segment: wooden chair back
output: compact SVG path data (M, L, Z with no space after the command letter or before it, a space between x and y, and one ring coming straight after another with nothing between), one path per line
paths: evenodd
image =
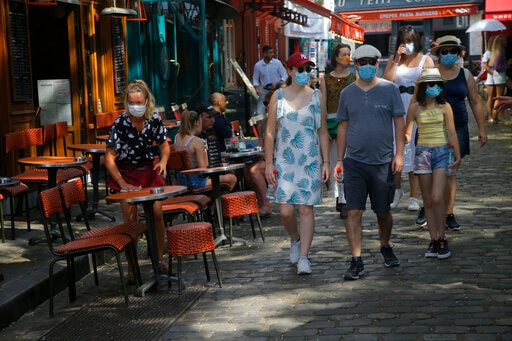
M55 143L56 135L56 128L55 124L50 124L42 126L43 132L43 149L44 147L43 154L47 148L48 149L49 155L56 155Z
M54 146L55 150L55 155L59 155L57 153L58 148L58 143L59 139L62 139L62 144L64 152L64 155L67 156L67 141L66 141L68 134L68 125L67 121L63 121L55 123L55 135L56 133Z
M31 128L24 130L15 132L7 133L5 136L5 151L7 155L11 152L15 152L15 160L29 155L30 151L26 154L27 150L32 147L38 148L43 145L43 128ZM24 167L21 165L21 171L24 172ZM36 148L36 155L38 154L38 150Z

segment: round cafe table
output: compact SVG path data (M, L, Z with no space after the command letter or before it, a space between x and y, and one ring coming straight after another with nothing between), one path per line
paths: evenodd
M141 285L137 290L136 296L143 297L146 291L153 287L160 279L167 279L167 274L160 274L157 251L156 240L156 233L154 223L154 218L153 205L158 200L162 200L168 197L173 197L187 192L187 188L184 186L161 186L163 187L148 188L144 188L136 191L120 192L106 196L107 203L119 203L142 204L146 218L147 230L147 236L148 248L155 276L152 280Z
M52 188L56 186L57 170L65 168L70 168L85 164L88 161L84 158L67 157L55 156L34 156L32 157L28 157L22 158L17 160L18 163L27 166L34 166L34 167L47 169L48 173L48 188Z
M34 156L19 159L16 161L20 164L27 166L34 166L34 167L47 169L48 178L47 183L48 188L52 188L56 186L57 171L60 169L76 167L84 164L88 161L84 158L52 156ZM28 241L30 245L34 245L46 241L46 237L44 236L41 238L32 238ZM53 237L57 238L61 237L60 231L54 229L52 223L52 228L50 232Z
M100 214L108 218L114 223L116 217L98 208L99 196L99 189L98 187L99 183L100 161L101 156L106 154L106 144L72 144L68 146L68 149L75 151L79 151L83 153L92 155L92 159L93 167L91 171L91 177L93 188L93 198L92 209L88 211L88 217L94 217L95 213Z
M225 241L229 238L225 235L223 218L222 213L222 204L220 196L220 175L225 174L230 171L240 169L245 167L245 164L241 163L237 163L235 164L230 164L226 166L222 166L207 168L197 168L185 170L180 171L183 174L199 174L210 177L212 184L212 196L215 202L216 210L218 221L219 226L220 234L215 240L216 246ZM242 239L230 236L232 242L238 241L246 245L246 241Z

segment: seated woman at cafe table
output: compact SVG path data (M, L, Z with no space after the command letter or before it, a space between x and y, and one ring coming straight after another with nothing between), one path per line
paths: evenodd
M174 147L175 151L186 150L191 168L206 168L208 165L208 157L205 148L204 141L197 136L201 134L202 128L202 122L201 115L194 111L184 111L182 114L181 125L175 138ZM189 175L193 188L203 188L211 185L211 179L205 176L199 174ZM233 174L220 175L220 184L226 186L231 191L237 183L237 177ZM177 179L179 184L187 186L187 181L185 176L181 174L177 174Z
M140 188L161 186L165 184L164 179L167 171L166 166L170 153L169 145L166 139L166 130L159 114L155 110L155 100L146 83L141 80L135 80L127 86L124 101L126 111L117 118L112 126L107 144L105 159L105 165L109 174L108 186L112 192L136 190ZM168 263L163 258L163 250L165 234L163 215L160 201L155 201L154 206L154 219L158 257L160 269L164 274L168 272ZM124 223L133 222L138 220L137 206L126 203L121 203ZM161 156L154 162L155 158L153 145L155 141ZM128 281L133 282L132 266L129 264Z

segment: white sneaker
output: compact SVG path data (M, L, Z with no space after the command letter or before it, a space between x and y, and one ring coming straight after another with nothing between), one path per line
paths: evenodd
M408 210L411 211L419 211L420 209L420 207L418 199L414 198L415 197L410 197L409 199L408 206Z
M403 190L401 189L396 189L395 192L393 201L390 205L391 208L395 208L397 207L399 202L403 195Z
M291 241L290 252L290 263L294 265L298 263L300 251L300 239L296 241Z
M311 266L310 262L306 256L300 256L298 260L297 267L297 274L300 275L307 275L312 273Z

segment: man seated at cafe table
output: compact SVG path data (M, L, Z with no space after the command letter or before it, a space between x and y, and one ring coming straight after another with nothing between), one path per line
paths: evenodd
M226 151L225 139L233 137L233 130L230 123L226 120L225 115L226 106L227 104L225 95L221 93L215 92L210 95L209 100L213 108L216 112L214 125L213 126L213 130L215 131L219 144L221 153L222 152Z

